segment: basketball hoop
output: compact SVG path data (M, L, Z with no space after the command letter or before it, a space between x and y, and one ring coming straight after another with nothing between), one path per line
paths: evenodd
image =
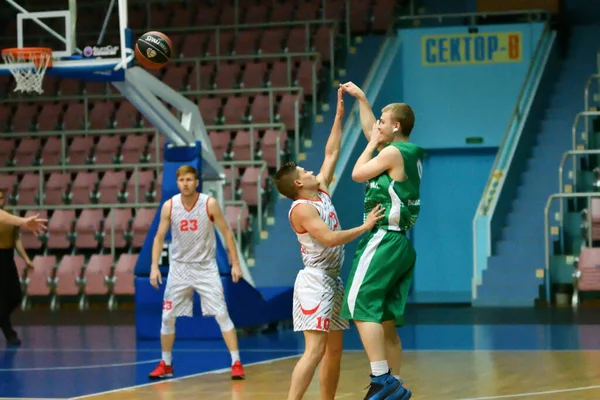
M48 67L52 67L52 49L48 48L31 48L11 48L2 50L2 57L16 81L16 86L15 91L28 92L26 93L36 92L39 94L43 94L42 84L45 72Z

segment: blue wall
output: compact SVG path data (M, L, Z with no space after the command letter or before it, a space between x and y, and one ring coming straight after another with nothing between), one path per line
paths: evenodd
M472 219L477 207L495 158L496 148L481 149L474 150L434 150L427 153L423 168L423 178L421 190L421 214L412 234L413 242L418 255L413 294L413 302L470 302L472 293L471 282L473 274L473 250Z
M529 24L491 25L479 27L479 34L467 35L467 27L451 27L432 29L408 29L399 31L402 41L396 74L389 77L389 96L381 95L390 102L400 99L413 107L416 114L418 131L414 140L427 149L440 148L475 147L496 147L500 145L517 97L528 68L530 59L543 28L543 23ZM503 51L504 46L510 47L506 35L485 35L500 32L521 32L521 44L520 61L511 61L508 49ZM466 144L466 137L483 137L483 144ZM483 60L477 60L478 48L482 50ZM464 43L471 43L469 51L465 51ZM475 42L484 44L481 48L474 46ZM402 95L395 89L402 87ZM459 58L462 65L457 65ZM457 48L461 51L451 51Z

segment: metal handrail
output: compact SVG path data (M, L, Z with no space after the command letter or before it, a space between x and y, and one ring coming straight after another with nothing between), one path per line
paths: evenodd
M548 11L540 9L532 9L530 10L521 10L501 11L479 12L448 13L440 14L431 14L419 15L401 16L395 19L399 21L406 20L436 19L440 22L444 19L470 17L472 26L476 24L475 20L479 17L483 18L497 16L526 15L528 16L533 15L544 15L549 20L550 14Z
M182 95L189 96L197 95L200 96L209 96L227 94L258 94L268 92L272 93L283 92L298 92L303 91L303 87L286 86L288 87L243 88L235 89L220 89L198 90L188 90L177 92ZM109 93L104 95L94 94L89 94L57 96L35 96L35 103L54 102L58 100L65 101L73 100L77 101L90 100L125 99L127 99L120 93ZM32 102L32 98L10 98L1 100L4 103L28 103Z
M545 38L550 31L550 24L546 22L537 44L527 71L518 95L510 118L508 123L501 143L489 176L485 186L484 193L478 206L478 213L481 215L487 215L489 210L494 207L497 197L498 191L497 189L494 196L489 196L488 193L493 186L494 180L501 180L496 173L500 164L504 161L506 157L512 158L515 148L511 150L509 155L504 154L502 151L509 139L513 124L522 117L521 113L521 109L526 89L533 72L537 60L540 56Z
M545 244L544 242L545 254L545 283L547 300L550 301L550 260L549 237L549 221L548 217L550 205L554 199L558 198L562 199L567 198L588 198L588 209L591 209L590 204L592 198L600 198L600 192L583 192L581 193L556 193L549 196L544 209L544 236ZM589 243L591 243L592 236L591 221L591 212L587 212L588 224L588 235Z
M239 166L250 167L260 167L259 173L257 181L257 202L258 224L259 234L263 233L262 232L263 222L263 218L262 193L262 188L261 183L264 177L265 173L268 173L268 169L266 161L220 161L224 168L231 167ZM235 169L232 168L232 183L235 182ZM235 193L232 189L232 194L235 200Z
M241 246L242 243L241 238L241 234L242 230L241 228L243 211L242 213L241 211L237 218L236 225L236 239L237 243ZM246 202L242 200L226 200L225 202L225 206L231 205L232 206L242 206L242 211L248 210L248 206Z
M584 90L584 111L590 111L590 88L593 81L596 80L599 82L599 91L600 89L600 73L596 74L593 74L587 79ZM586 117L585 122L585 130L588 135L590 131L589 128L589 117ZM600 56L600 51L599 54Z
M578 113L575 117L574 123L573 123L571 131L572 139L572 149L577 149L577 127L581 119L582 118L586 118L596 116L600 116L600 111L584 111ZM586 142L585 144L587 148L589 145L589 135L586 131ZM576 160L577 159L573 159L573 171L577 171ZM574 186L578 185L577 184L577 174L574 174Z
M559 193L564 193L564 165L567 159L567 158L577 156L585 155L600 154L600 150L571 150L564 153L561 159L558 170ZM560 205L560 218L563 222L563 203L561 200ZM574 177L577 172L576 170L573 171Z
M166 34L173 33L183 33L187 34L205 31L212 31L217 32L225 30L244 30L272 28L294 26L307 26L308 30L310 25L336 25L339 21L331 19L322 19L320 20L307 20L283 22L269 22L263 23L241 24L219 25L194 26L184 27L169 27L161 28L160 31ZM133 32L138 33L144 33L148 30L145 27L140 29L134 29Z

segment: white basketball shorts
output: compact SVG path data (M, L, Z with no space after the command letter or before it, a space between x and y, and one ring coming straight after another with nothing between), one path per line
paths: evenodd
M193 295L195 290L199 295L201 302L202 314L205 316L214 316L222 314L227 311L223 288L216 261L204 263L180 263L172 260L163 299L163 319L185 316L189 317L193 317Z
M319 270L306 268L299 272L294 285L293 310L293 317L294 331L301 331L314 330L327 332L331 330L344 330L349 328L349 321L340 317L344 293L344 288L342 280L338 277L334 278Z

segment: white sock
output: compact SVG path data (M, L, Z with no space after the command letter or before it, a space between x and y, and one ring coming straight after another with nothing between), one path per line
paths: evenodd
M240 361L240 357L239 350L237 351L232 351L230 352L232 361L232 366L236 361Z
M380 376L386 374L389 370L387 360L382 360L384 361L380 361L372 362L370 363L373 377L374 376Z
M398 375L394 375L392 376L398 380L400 380L400 376Z
M172 353L170 352L162 352L162 360L164 361L166 365L170 366L172 363Z

